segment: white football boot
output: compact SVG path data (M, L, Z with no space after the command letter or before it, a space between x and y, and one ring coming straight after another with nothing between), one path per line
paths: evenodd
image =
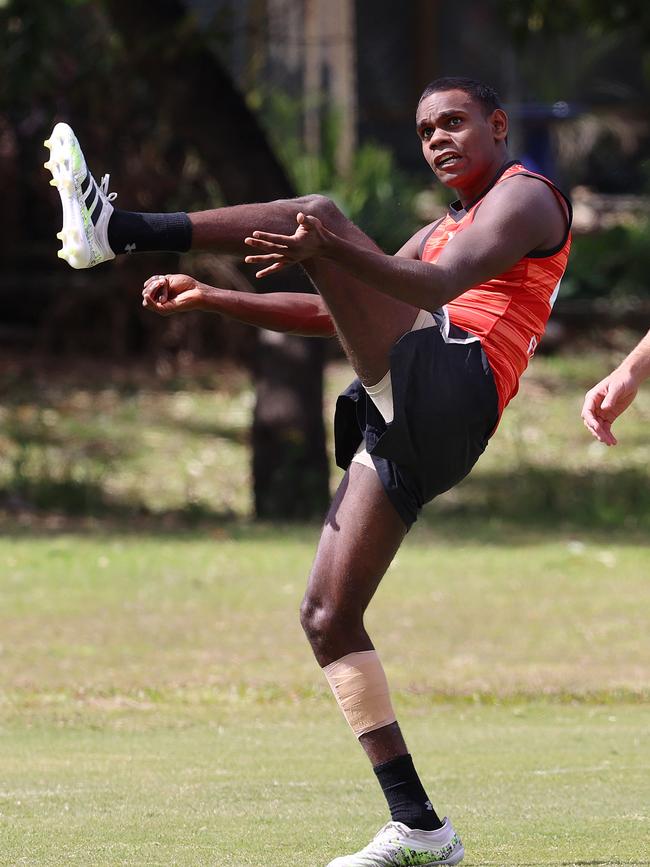
M442 827L434 831L414 830L399 822L392 821L385 825L365 848L354 854L338 857L329 863L328 867L430 867L441 865L455 865L460 863L464 856L464 849L461 840L448 819L445 819Z
M71 127L65 123L57 123L45 145L50 151L50 158L43 166L52 173L51 185L57 187L61 199L63 214L63 227L56 237L64 243L57 256L67 261L75 269L89 268L114 258L115 254L110 247L107 236L108 223L113 210L112 202L117 194L108 192L109 175L104 175L99 186L88 170L81 148Z

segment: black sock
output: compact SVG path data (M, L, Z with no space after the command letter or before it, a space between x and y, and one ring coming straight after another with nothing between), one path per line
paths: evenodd
M190 248L192 237L192 226L188 215L182 212L166 214L129 212L115 209L110 218L107 231L109 244L115 254L136 252L159 251L187 252Z
M410 828L431 831L442 827L443 822L438 817L424 789L416 771L410 753L376 766L374 770L388 803L392 820L401 822Z

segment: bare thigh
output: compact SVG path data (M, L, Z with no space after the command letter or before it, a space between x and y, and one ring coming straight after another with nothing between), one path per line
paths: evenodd
M306 269L312 281L325 302L335 324L340 341L348 359L362 383L367 386L377 384L388 371L390 364L390 352L397 340L410 330L419 312L417 308L385 295L341 270L331 263L323 260L306 263Z
M306 270L330 311L346 354L360 379L366 386L378 382L389 369L389 353L396 341L411 328L418 311L410 305L381 293L377 288L367 285L324 259L305 263ZM193 230L193 249L207 249L238 254L251 252L242 242L257 229L282 234L292 234L296 227L296 216L299 211L318 216L329 229L362 248L379 250L378 246L354 224L326 197L314 195L296 199L235 206L190 214Z
M364 627L363 618L366 609L406 534L406 527L390 502L376 473L367 467L353 462L348 470L334 498L325 522L309 580L302 611L302 622L321 667L351 652L373 649L373 645Z
M390 351L398 339L410 330L418 314L418 308L384 294L377 288L360 281L328 260L320 259L304 263L305 269L329 309L345 352L355 371L364 385L374 385L388 372ZM317 197L312 210L329 229L363 248L381 252L377 244L345 217L330 200Z

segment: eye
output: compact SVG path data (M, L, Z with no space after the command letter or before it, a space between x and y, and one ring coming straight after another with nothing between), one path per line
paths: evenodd
M462 118L455 116L448 118L447 125L451 127L455 127L461 124L462 122Z
M434 132L434 128L428 126L421 129L420 133L422 140L427 141L431 138Z

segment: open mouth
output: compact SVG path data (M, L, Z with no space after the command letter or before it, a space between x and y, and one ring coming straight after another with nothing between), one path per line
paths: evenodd
M462 158L460 155L454 152L446 152L435 158L434 163L435 167L439 169L447 169L452 167L458 163Z

